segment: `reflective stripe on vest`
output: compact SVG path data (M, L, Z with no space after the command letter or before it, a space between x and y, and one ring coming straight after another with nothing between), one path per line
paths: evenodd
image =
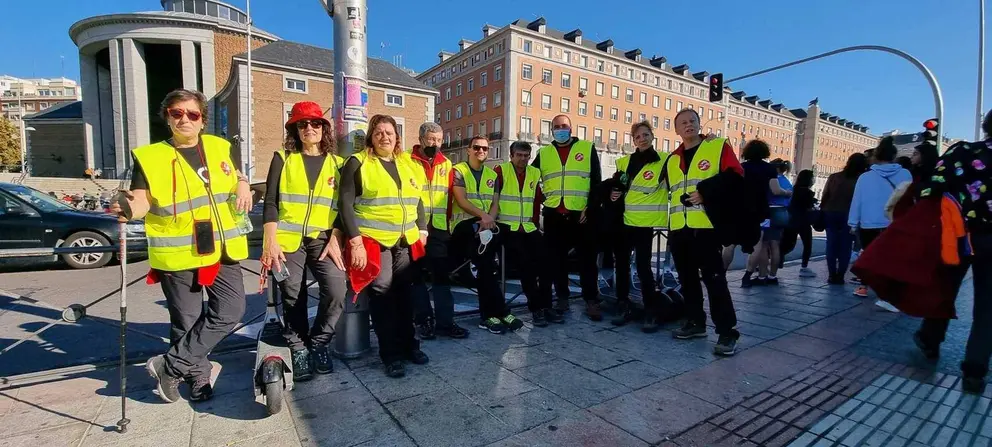
M420 202L423 190L421 181L423 174L408 155L404 153L396 157L395 162L400 179L400 188L384 168L378 157L364 150L352 156L361 163L360 172L362 187L362 195L357 198L354 206L360 233L375 240L385 247L394 247L403 236L409 244L419 240L419 230L417 226L417 207Z
M533 221L535 193L540 180L540 170L532 166L526 166L524 182L521 189L515 168L511 163L507 162L500 165L502 174L503 184L500 192L498 221L507 224L512 231L518 231L522 223L525 232L529 233L535 231L537 228Z
M490 211L495 194L495 188L497 176L493 169L484 165L481 177L481 182L477 182L471 168L465 161L454 166L453 168L460 173L465 182L465 190L466 198L470 203L484 212L488 213ZM453 229L460 221L471 219L473 216L458 206L457 202L452 203L452 215L449 228Z
M449 159L445 158L442 162L433 166L433 175L429 181L426 177L426 171L422 180L424 184L423 198L424 208L428 223L435 228L441 230L448 230L448 208L449 178L452 167L452 163ZM420 167L421 172L426 168L422 162L414 160Z
M558 150L553 145L543 146L539 152L542 189L545 198L544 207L556 208L563 203L566 209L573 211L580 211L586 207L588 200L590 185L592 150L593 146L591 142L579 140L572 145L566 163L562 165Z
M277 241L284 253L296 252L300 248L304 236L312 238L318 237L320 232L331 229L337 215L338 177L343 161L340 157L330 154L326 156L312 190L302 154L296 151L287 153L284 149L276 152L284 161L279 183L279 214L276 232Z
M697 150L688 168L688 173L684 175L681 166L681 156L673 153L667 162L667 179L671 193L671 201L669 210L670 230L677 230L685 228L702 229L712 229L713 225L706 214L704 206L685 207L680 200L682 196L696 191L698 184L702 181L715 176L720 172L720 164L725 138L718 138L708 141L703 141Z
M645 165L636 173L626 173L631 182L624 199L624 223L629 226L636 227L668 227L668 191L661 183L664 161L660 159ZM625 172L629 166L630 154L617 160L616 164L618 172Z
M212 135L201 135L203 155L210 184L210 192L186 160L167 141L135 148L132 152L136 160L143 168L151 198L150 210L145 219L149 264L151 268L166 271L190 270L215 264L220 261L222 254L235 261L246 259L248 255L247 238L239 233L228 200L237 188L238 180L236 168L230 156L230 143L223 139ZM212 254L204 255L197 254L193 233L194 221L211 221L214 234L214 249Z

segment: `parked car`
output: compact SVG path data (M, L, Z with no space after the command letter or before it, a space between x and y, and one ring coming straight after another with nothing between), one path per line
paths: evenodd
M119 238L119 225L116 217L100 211L89 211L79 210L50 195L26 186L0 182L0 235L0 249L114 246ZM73 268L82 269L97 268L106 265L115 255L111 252L104 253L74 254L59 255L64 262ZM144 222L138 221L126 224L128 248L129 253L139 253L147 251Z

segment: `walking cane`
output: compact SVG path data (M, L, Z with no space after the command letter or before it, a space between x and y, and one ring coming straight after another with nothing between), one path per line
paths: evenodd
M126 389L127 375L126 370L127 366L126 357L126 339L127 321L126 317L127 305L127 231L126 224L128 220L125 216L118 216L119 228L119 250L121 277L120 302L120 362L119 366L121 401L121 418L117 423L118 432L124 434L127 430L127 425L131 422L126 416ZM124 172L118 191L125 191L127 186L127 180L130 170Z

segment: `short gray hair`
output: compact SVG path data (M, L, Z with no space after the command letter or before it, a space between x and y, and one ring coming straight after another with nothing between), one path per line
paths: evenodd
M443 133L442 127L438 124L433 122L425 122L420 126L419 131L419 138L423 138L429 133Z

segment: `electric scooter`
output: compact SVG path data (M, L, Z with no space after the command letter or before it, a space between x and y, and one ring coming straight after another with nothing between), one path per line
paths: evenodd
M255 364L254 387L256 402L264 405L270 415L278 414L282 409L284 401L284 391L291 391L294 387L293 372L291 368L292 362L292 355L283 335L286 323L282 316L282 302L281 293L276 283L278 272L270 272L262 276L263 285L266 277L271 278L270 286L266 289L267 305L263 327L259 332L257 338L257 352ZM281 271L285 273L285 265Z

